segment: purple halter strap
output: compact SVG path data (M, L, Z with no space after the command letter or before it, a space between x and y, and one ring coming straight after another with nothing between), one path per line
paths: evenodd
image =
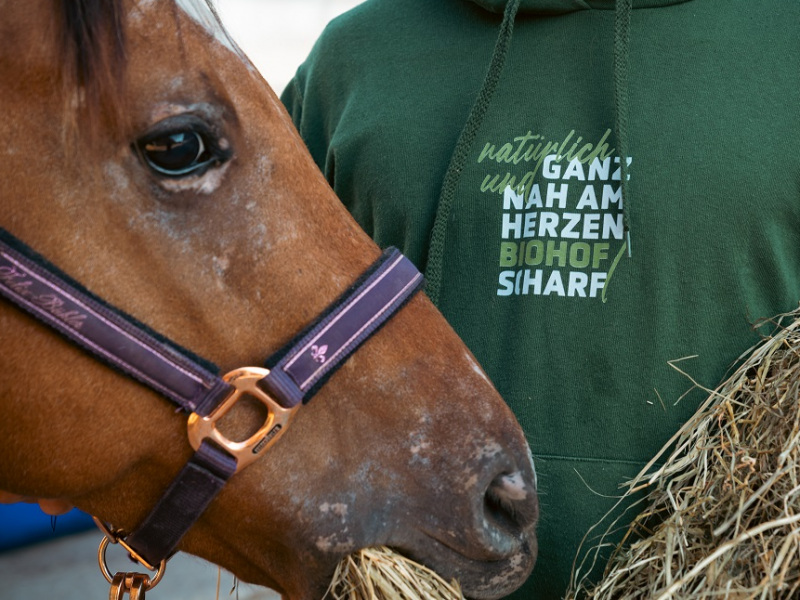
M42 321L101 360L154 389L189 413L189 440L196 451L143 522L127 537L118 540L134 557L151 570L175 551L177 544L233 474L263 454L285 430L296 409L310 398L336 369L423 286L423 277L412 263L397 250L390 247L368 271L301 334L267 361L267 368L243 368L221 377L216 366L194 355L98 298L0 227L0 295ZM263 426L245 442L232 442L217 432L215 424L243 393L254 397L266 405L269 415Z

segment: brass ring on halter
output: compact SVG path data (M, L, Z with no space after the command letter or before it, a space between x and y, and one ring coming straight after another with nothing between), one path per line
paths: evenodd
M108 537L104 536L100 543L98 551L98 560L101 572L108 582L114 585L115 576L112 576L106 561L106 552L108 545L112 540ZM145 575L144 589L149 590L156 586L162 579L166 569L166 560L162 560L155 570L155 574L152 579Z

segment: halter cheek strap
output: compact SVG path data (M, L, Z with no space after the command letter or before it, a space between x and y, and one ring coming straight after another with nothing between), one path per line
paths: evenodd
M423 277L412 263L397 250L390 248L354 285L293 342L267 360L270 372L259 384L287 408L295 406L300 402L306 403L335 370L422 287Z
M230 388L220 377L216 366L192 355L131 317L112 307L71 279L4 230L0 229L0 294L96 357L157 391L186 411L193 412L199 405L217 402L229 393Z
M34 316L98 358L157 391L189 414L189 441L196 451L143 522L129 536L118 539L138 561L151 570L175 551L177 544L233 474L261 456L284 432L294 414L358 348L423 286L423 277L409 260L394 248L388 249L359 280L292 342L267 360L267 368L250 367L235 370L221 378L217 366L196 356L101 300L4 230L0 228L0 295ZM224 437L214 426L243 394L253 397L267 406L268 420L247 440L236 443Z

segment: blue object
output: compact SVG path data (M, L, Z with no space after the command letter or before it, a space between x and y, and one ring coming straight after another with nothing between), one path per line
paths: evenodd
M64 536L87 530L94 526L92 518L78 509L74 509L65 514L54 517L44 513L37 504L19 503L15 504L0 504L0 552L11 550L34 543L51 540ZM55 519L55 529L53 529L53 519Z

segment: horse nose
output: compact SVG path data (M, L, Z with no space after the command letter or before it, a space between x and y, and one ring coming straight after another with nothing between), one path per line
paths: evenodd
M531 470L523 469L510 472L501 472L491 479L484 492L482 510L478 511L480 516L479 528L483 533L487 545L487 549L498 557L506 556L519 550L520 544L530 540L539 516L536 473L531 460Z

